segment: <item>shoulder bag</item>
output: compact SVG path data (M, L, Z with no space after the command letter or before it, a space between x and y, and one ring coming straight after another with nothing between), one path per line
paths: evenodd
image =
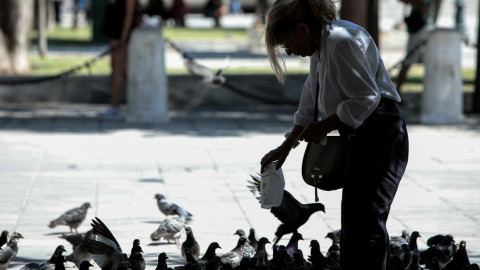
M347 136L326 136L322 142L317 144L310 142L307 146L304 155L302 165L302 176L304 181L315 188L315 201L318 201L317 189L328 191L342 188L344 181L347 177L352 153L353 144L355 137L354 133ZM317 83L314 117L314 121L317 121L318 115L318 102L319 86Z

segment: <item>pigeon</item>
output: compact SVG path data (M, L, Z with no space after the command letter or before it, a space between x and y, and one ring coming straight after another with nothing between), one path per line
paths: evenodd
M79 270L89 270L90 267L93 266L90 262L91 261L84 261L80 263L80 265Z
M328 259L328 269L340 269L340 249L339 245L335 244L332 244L329 248L327 252L325 257Z
M298 249L294 251L292 255L293 261L293 267L295 267L297 269L310 269L311 267L311 263L305 260L303 253L301 249Z
M64 225L69 226L70 230L71 233L73 229L77 233L78 233L77 229L84 220L86 217L88 208L92 207L91 206L89 202L86 202L79 207L68 210L56 219L52 220L48 226L51 228L55 228L58 225Z
M412 255L408 264L405 268L405 270L423 270L419 263L419 256L420 258L419 252L417 249L413 249L415 250L412 250Z
M143 250L142 252L136 251L135 252L131 254L128 260L131 266L132 265L138 265L139 270L145 270L146 266L146 262L142 254Z
M164 219L156 230L152 233L150 237L152 241L158 241L162 239L166 239L169 244L172 240L179 246L179 240L185 231L185 223L182 217L176 215L174 216L168 216Z
M298 241L300 240L304 240L302 235L299 233L295 231L294 231L286 247L287 251L288 254L293 257L294 252L297 250L298 250Z
M18 240L24 237L21 234L17 232L13 232L10 238L10 239L0 252L0 270L6 270L10 263L16 256L18 252Z
M56 247L56 248L50 259L41 263L31 263L27 264L20 269L23 270L52 270L56 267L56 263L59 258L61 257L62 266L65 260L63 256L63 252L67 252L63 245L60 245Z
M65 270L64 262L66 262L66 261L63 255L60 255L55 258L54 266L54 270Z
M181 248L181 253L183 258L187 261L185 250L187 248L189 248L193 257L196 259L199 257L200 249L199 244L196 240L193 234L193 232L190 226L186 226L185 228L186 234L186 238L184 242L182 243Z
M409 245L409 249L412 251L417 250L418 252L418 248L417 241L418 237L422 237L421 236L418 231L413 231L410 236Z
M319 203L302 204L297 200L286 190L284 190L282 201L279 207L271 207L270 212L282 222L278 227L275 233L275 237L273 245L274 247L279 242L283 235L295 232L304 224L305 224L313 213L320 211L325 212L325 208L323 204ZM255 196L260 192L260 176L251 176L252 181L247 181L252 185L248 187Z
M273 253L272 260L269 261L269 268L273 269L286 270L290 270L292 267L291 262L292 264L292 258L288 254L286 249L285 246L281 245L279 246L273 246Z
M323 268L327 263L327 259L323 254L320 249L320 245L318 241L314 239L310 241L310 254L308 257L308 261L310 261L312 265L312 269L323 269Z
M261 237L258 241L257 247L255 255L251 258L251 261L255 268L259 268L266 265L268 262L268 254L266 250L266 244L271 242L265 237Z
M240 237L238 241L237 240L237 245L229 252L225 253L220 256L221 263L224 264L228 264L232 267L234 268L240 265L240 262L243 256L243 250L245 243L249 240L245 237Z
M2 250L2 246L7 243L8 239L8 233L10 233L6 230L5 230L3 231L2 232L0 238L0 250Z
M250 245L249 241L246 241L244 246L243 251L242 257L250 258L254 256L256 252L255 248L254 247ZM246 234L244 230L242 229L237 229L237 230L234 234L234 235L238 235L240 237L244 237L248 239Z
M431 237L427 240L427 244L429 247L425 250L420 251L420 264L425 264L425 268L430 268L431 263L433 258L437 258L440 265L443 266L452 259L456 250L455 240L452 235L448 234L446 235L436 235Z
M403 253L402 246L402 245L407 244L408 246L410 237L408 232L407 230L403 230L401 235L390 236L389 239L390 248L390 252L391 256L399 256Z
M325 238L328 238L332 240L332 244L340 245L341 229L336 229L338 230L335 230L328 232Z
M130 261L130 259L133 255L134 253L138 252L143 253L143 251L140 245L140 240L138 239L134 239L129 259Z
M205 253L197 262L201 267L202 269L206 268L207 263L212 260L216 257L216 249L221 248L218 242L211 242L208 247L206 252Z
M186 223L189 223L192 219L193 215L187 211L182 207L174 203L169 202L163 194L157 193L154 198L157 200L157 205L159 209L165 216L176 215L180 216L184 219Z
M69 242L72 246L72 250L73 250L71 254L65 257L66 261L73 262L79 269L82 262L87 261L91 263L94 262L84 243L86 237L91 237L92 233L92 230L87 231L89 232L78 234L63 234L61 238L63 238Z
M97 217L93 219L91 224L93 233L90 237L86 237L84 243L87 249L91 254L93 259L102 270L112 270L123 269L129 266L130 264L127 257L123 252L119 244L111 232L105 224Z
M466 246L466 241L462 240L460 243L458 248L454 254L452 260L447 263L443 269L444 270L461 270L478 269L478 265L474 264L471 264L467 253Z
M183 250L185 257L186 264L187 263L194 264L198 264L196 259L193 254L191 248L187 247Z
M167 270L169 269L166 262L169 258L166 254L165 252L161 252L158 256L158 260L157 265L155 269L156 270Z
M247 238L250 243L251 246L254 247L255 250L257 250L258 241L256 237L255 229L254 228L250 228L248 237Z

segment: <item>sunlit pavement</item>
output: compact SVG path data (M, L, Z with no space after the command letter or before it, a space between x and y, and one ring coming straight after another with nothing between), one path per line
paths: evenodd
M258 173L260 157L282 142L283 133L291 127L293 107L253 106L244 110L218 111L212 110L190 111L170 111L170 123L154 126L102 121L94 116L105 107L99 105L77 104L36 103L32 104L5 104L0 106L0 183L2 194L0 198L1 219L0 228L22 233L25 238L20 240L18 256L10 268L17 269L29 262L38 262L48 259L57 245L62 244L71 252L71 246L58 236L69 231L67 226L50 229L46 224L60 214L87 201L93 205L79 231L84 232L89 229L90 220L96 216L104 221L120 243L124 252L129 253L133 239L139 238L150 269L154 269L159 252L167 252L170 266L183 264L178 246L161 241L152 243L150 235L164 218L157 208L154 193L163 193L171 201L179 204L195 215L191 226L203 253L210 242L217 241L222 248L217 253L227 252L235 246L238 237L232 234L239 228L247 229L255 227L258 237L264 236L272 240L279 222L268 211L261 208L246 186L249 175ZM449 126L408 125L410 141L410 159L408 168L395 199L387 225L391 235L399 235L403 229L420 231L419 248L426 248L425 241L435 234L452 234L457 242L466 239L470 260L480 263L480 241L479 237L480 207L478 177L480 173L480 122L478 117L468 116L466 124ZM310 239L319 239L324 253L331 243L323 237L330 231L340 227L340 191L319 193L320 201L326 205L326 213L316 213L300 230L305 240L299 245L308 255ZM302 202L314 202L314 189L304 184L300 176L300 167L305 144L301 144L290 156L283 167L288 190ZM286 236L280 243L286 244L290 236ZM69 262L66 267L75 267Z

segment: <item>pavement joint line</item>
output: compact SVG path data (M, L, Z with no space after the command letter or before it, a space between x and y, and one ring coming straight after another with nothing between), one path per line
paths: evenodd
M435 195L438 199L447 205L453 208L457 211L461 213L466 217L476 224L480 226L480 222L474 217L452 203L446 198L439 195ZM417 181L413 176L411 179L418 187L419 187L423 189L427 192L435 194L435 191L431 189Z
M38 158L37 163L33 172L24 198L20 206L18 216L16 222L14 226L13 230L15 233L17 229L20 222L21 217L22 217L29 199L36 181L40 167L44 159L45 155L45 149L43 149L41 156Z

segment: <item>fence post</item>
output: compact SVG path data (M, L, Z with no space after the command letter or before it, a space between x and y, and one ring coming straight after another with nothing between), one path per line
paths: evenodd
M422 104L420 122L426 124L459 124L464 122L463 107L462 74L461 63L461 34L454 29L436 28L430 32L427 42L425 56L425 65L424 88L422 95Z
M137 27L132 33L129 44L128 57L127 104L126 122L158 124L164 123L169 121L168 110L168 94L164 55L164 41L160 27Z

